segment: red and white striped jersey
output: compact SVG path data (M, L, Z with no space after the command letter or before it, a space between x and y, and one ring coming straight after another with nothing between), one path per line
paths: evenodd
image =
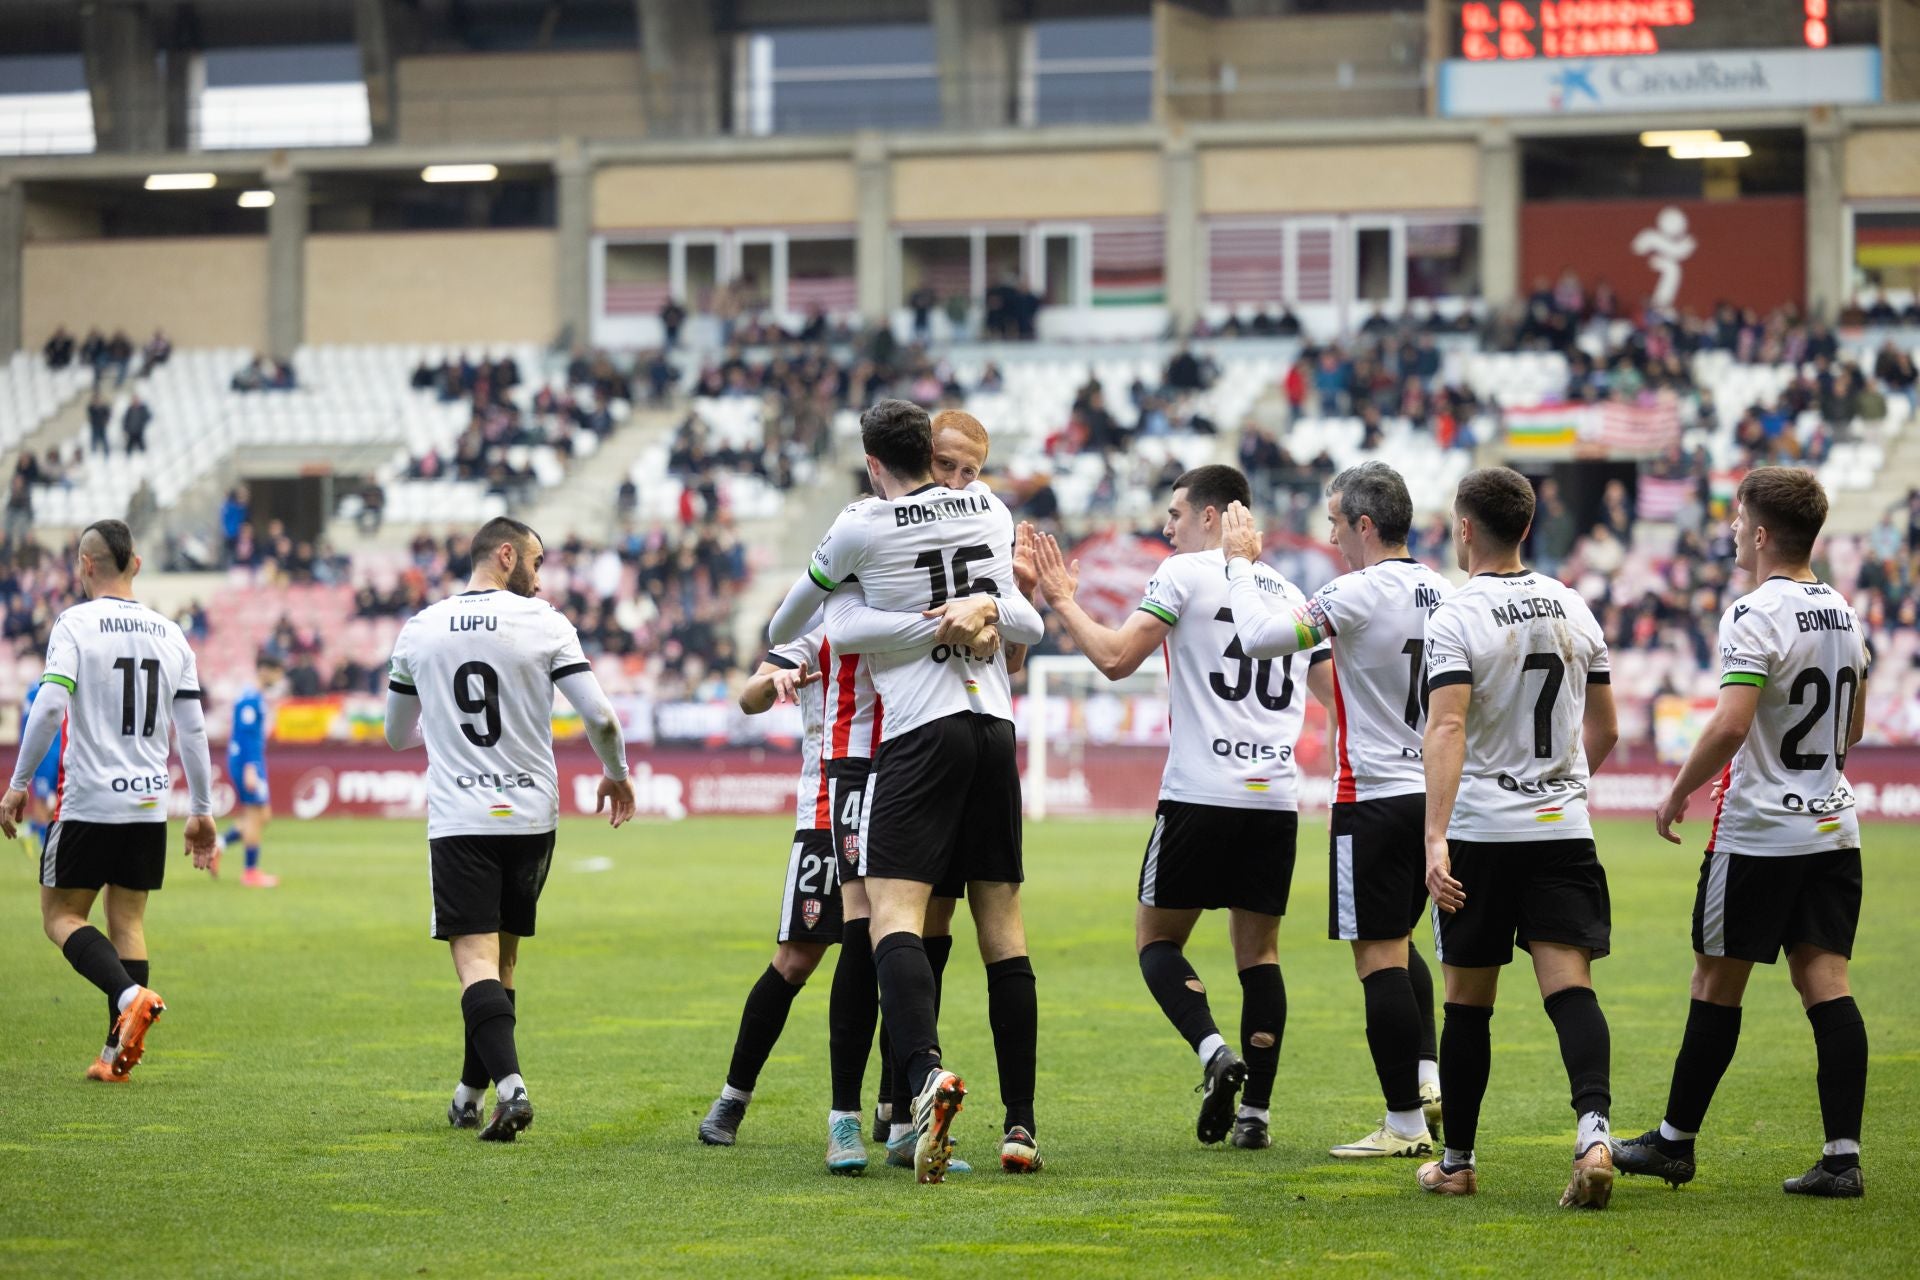
M833 653L823 625L810 630L797 641L770 649L767 662L795 669L803 664L822 673L821 681L801 691L800 706L803 727L802 764L796 799L796 830L831 830L832 818L826 763L842 759L870 759L879 744L884 714L865 661L858 656Z

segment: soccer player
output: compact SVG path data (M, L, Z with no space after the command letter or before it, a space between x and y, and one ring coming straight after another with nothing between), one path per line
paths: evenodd
M1614 1182L1609 1148L1610 1046L1608 1025L1591 985L1591 961L1610 950L1610 908L1606 876L1595 852L1587 806L1588 783L1618 739L1604 633L1581 597L1562 583L1526 569L1520 550L1532 521L1535 496L1526 478L1505 467L1471 471L1459 484L1453 510L1458 561L1471 579L1446 597L1428 618L1425 645L1429 707L1424 739L1426 884L1435 908L1436 957L1441 961L1446 1000L1439 1072L1446 1106L1443 1156L1417 1170L1419 1185L1433 1194L1470 1195L1478 1190L1474 1146L1491 1064L1490 1024L1501 968L1511 961L1514 943L1530 953L1538 987L1557 1034L1577 1122L1572 1178L1559 1203L1564 1207L1605 1208Z
M1298 665L1292 655L1256 661L1240 644L1222 544L1222 517L1231 504L1251 501L1247 479L1234 467L1213 464L1190 470L1174 482L1164 533L1174 550L1148 583L1140 606L1117 631L1095 621L1074 599L1070 569L1051 535L1041 535L1035 562L1042 591L1080 650L1109 680L1123 679L1164 645L1169 669L1171 734L1157 811L1139 878L1135 944L1146 985L1168 1018L1196 1052L1204 1075L1196 1135L1206 1145L1231 1137L1235 1147L1270 1147L1269 1109L1286 1020L1286 997L1276 938L1289 896L1297 840L1297 742L1304 723L1304 680L1323 681L1324 646ZM1204 986L1183 951L1203 911L1225 907L1229 913L1229 930L1242 989L1241 1057L1227 1045L1213 1018ZM1243 570L1289 617L1306 603L1298 589L1264 563ZM1234 1098L1244 1084L1245 1096L1236 1114Z
M261 836L271 815L265 751L268 721L267 697L278 688L284 666L277 655L263 651L256 660L256 682L244 690L234 705L227 754L228 775L235 788L239 813L235 823L223 836L223 847L242 842L246 859L241 882L245 887L270 888L278 886L278 878L259 870Z
M1773 964L1781 950L1813 1031L1818 1063L1817 1086L1826 1140L1819 1163L1782 1184L1788 1194L1851 1198L1864 1195L1859 1144L1868 1064L1866 1028L1848 988L1848 964L1862 902L1860 839L1855 799L1844 773L1846 756L1863 734L1869 657L1854 609L1810 570L1811 551L1828 512L1828 500L1812 471L1765 466L1748 472L1739 486L1732 528L1737 563L1758 585L1731 605L1719 625L1723 673L1717 709L1655 815L1659 834L1673 843L1693 791L1717 776L1722 785L1694 903L1692 999L1663 1120L1656 1130L1613 1145L1614 1162L1621 1172L1658 1175L1676 1187L1696 1176L1694 1141L1738 1042L1742 999L1754 963Z
M404 624L391 658L384 736L396 751L424 745L428 759L428 831L432 937L449 942L462 993L467 1055L447 1116L453 1127L478 1129L482 1141L511 1142L534 1118L516 1052L514 974L520 940L535 933L537 902L551 866L559 808L558 777L550 739L554 688L578 711L603 770L595 804L616 829L632 817L635 804L618 720L585 659L573 624L537 596L544 551L539 535L519 521L499 516L483 525L471 542L472 575L467 590L425 608ZM484 1127L478 1113L488 1079L495 1083L495 1106Z
M50 746L32 774L24 810L30 851L36 859L44 848L54 813L54 802L58 791L61 748L56 736L56 742ZM43 684L35 683L27 689L21 720L23 729L31 715L32 706Z
M881 1004L897 1064L906 1070L913 1103L916 1174L922 1183L943 1181L951 1155L950 1126L965 1097L964 1081L941 1062L933 975L922 933L933 888L950 880L965 880L988 978L989 1009L1005 1107L1001 1167L1015 1173L1038 1168L1033 1099L1036 1016L1033 975L1020 914L1021 810L1008 678L995 649L999 641L1032 644L1043 635L1038 611L1012 587L1013 521L991 493L952 490L931 479L932 433L925 411L906 401L882 400L862 414L863 443L876 496L846 508L814 552L809 582L795 585L769 630L775 637L826 599L828 638L839 653L866 652L886 714L865 797L860 871L865 875ZM863 634L862 614L913 614L907 634L883 641ZM857 576L865 600L836 588Z
M739 706L748 715L763 714L779 702L795 702L802 718L802 763L797 794L796 829L789 859L773 960L748 995L723 1089L699 1127L698 1138L708 1145L733 1146L762 1068L784 1027L793 1001L832 944L843 939L843 860L858 866L858 820L868 762L879 728L879 709L869 674L857 659L834 655L818 617L815 626L797 642L772 648L739 697ZM843 1072L838 1051L833 1061L836 1096L829 1116L828 1167L830 1173L859 1176L868 1164L861 1131L859 1078L854 1081L851 1099L838 1096ZM867 993L864 1041L858 1046L861 1072L872 1043L877 1008L871 991Z
M44 930L75 970L103 992L109 1003L110 1036L85 1073L90 1080L123 1083L144 1054L145 1037L167 1006L148 984L151 974L143 923L148 895L162 886L166 856L169 734L174 733L189 792L185 845L197 869L209 869L217 847L211 799L212 775L195 657L178 625L134 601L132 584L142 565L126 523L105 519L86 528L78 542L77 577L88 600L63 612L51 630L41 688L23 732L9 789L0 800L0 832L14 839L33 771L56 740L60 743L59 776L53 823L41 852L41 905ZM108 935L88 923L92 905L103 896Z
M1256 660L1280 657L1329 641L1335 729L1335 792L1330 814L1329 937L1349 941L1364 995L1368 1044L1387 1108L1384 1123L1366 1138L1330 1149L1336 1158L1416 1157L1430 1155L1441 1115L1431 976L1409 938L1426 904L1421 728L1424 717L1424 639L1427 616L1447 592L1447 581L1407 553L1413 506L1403 478L1389 465L1375 460L1344 470L1328 486L1327 511L1332 540L1352 570L1319 588L1298 616L1271 610L1253 572L1263 543L1248 510L1236 504L1226 511L1224 544L1235 627L1245 653Z

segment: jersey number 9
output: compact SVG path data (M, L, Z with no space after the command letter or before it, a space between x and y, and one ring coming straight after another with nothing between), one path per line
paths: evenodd
M453 676L453 694L456 705L466 714L483 716L484 729L476 729L472 724L462 722L461 731L473 745L485 748L497 744L502 732L499 704L499 681L495 669L486 662L470 661L460 666ZM477 697L474 692L475 683L478 687Z

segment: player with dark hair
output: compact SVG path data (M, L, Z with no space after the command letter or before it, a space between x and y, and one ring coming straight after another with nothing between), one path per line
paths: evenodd
M79 539L76 576L88 600L61 613L50 636L41 686L22 735L10 786L0 801L0 832L14 839L31 775L57 740L60 756L53 820L40 856L42 926L73 968L105 994L109 1007L109 1039L85 1074L91 1080L120 1083L143 1057L146 1034L167 1006L149 984L151 974L144 925L147 897L164 883L170 734L177 735L179 757L190 789L185 843L197 869L209 869L217 850L211 791L212 777L195 655L177 624L134 601L132 582L142 567L127 524L105 519L88 527ZM102 899L109 931L104 935L88 921L95 899Z
M1196 1125L1198 1141L1258 1149L1270 1146L1269 1110L1287 1016L1285 987L1277 953L1277 933L1290 895L1298 826L1295 750L1303 726L1305 701L1296 674L1328 696L1324 644L1298 665L1293 655L1257 661L1241 647L1222 541L1224 512L1251 500L1247 480L1236 468L1212 464L1191 470L1174 481L1164 532L1174 551L1156 571L1138 608L1118 630L1098 623L1075 601L1073 573L1050 534L1041 536L1035 561L1041 590L1080 649L1109 680L1123 679L1163 645L1168 655L1171 733L1159 803L1140 872L1135 927L1139 964L1149 992L1200 1059L1203 1099ZM1225 907L1242 991L1240 1057L1217 1029L1203 983L1183 951L1203 911ZM1255 588L1289 616L1306 605L1299 590L1267 565L1249 566ZM1235 1098L1244 1084L1246 1094L1236 1113Z
M818 546L808 572L777 611L769 635L777 643L789 638L825 600L828 638L838 652L866 654L887 713L864 802L861 873L866 877L878 987L897 1069L908 1073L917 1177L923 1182L943 1181L953 1152L949 1129L967 1091L959 1076L943 1067L937 1036L937 995L924 933L929 901L941 883L965 881L988 977L988 996L1005 1109L1001 1163L1011 1173L1039 1168L1033 1101L1037 1009L1018 896L1022 869L1020 796L1006 668L998 656L999 642L1033 643L1043 634L1039 615L1013 586L1014 522L991 493L950 489L932 479L932 429L925 411L906 401L882 400L862 414L862 438L875 497L848 506ZM860 592L839 589L857 578Z
M1425 709L1423 653L1427 616L1449 590L1445 580L1407 553L1413 506L1403 478L1387 464L1373 460L1344 470L1328 485L1327 510L1331 539L1352 570L1323 585L1297 614L1271 609L1253 577L1263 542L1248 510L1235 503L1226 513L1224 543L1236 629L1245 652L1256 659L1280 657L1329 642L1336 783L1330 816L1329 937L1349 941L1364 995L1367 1039L1387 1109L1383 1123L1367 1137L1331 1149L1337 1159L1429 1156L1441 1113L1431 977L1409 937L1426 904L1423 830L1425 801L1420 746Z
M1436 953L1442 965L1446 1000L1439 1066L1446 1106L1444 1156L1418 1168L1420 1187L1437 1194L1470 1195L1478 1190L1474 1147L1491 1065L1490 1022L1500 975L1517 945L1529 952L1545 1009L1556 1029L1577 1122L1572 1178L1559 1202L1566 1207L1605 1208L1614 1182L1609 1146L1610 1040L1607 1022L1591 986L1591 962L1610 948L1610 903L1606 876L1595 851L1586 801L1589 781L1617 741L1608 650L1600 626L1579 593L1522 565L1520 549L1534 516L1533 490L1526 478L1506 467L1471 471L1459 484L1454 504L1454 535L1460 567L1472 577L1438 604L1427 621L1425 648L1429 708L1422 750L1426 789L1426 885L1434 905Z
M1846 600L1811 571L1811 553L1828 511L1827 497L1813 472L1797 468L1761 467L1748 472L1738 488L1732 528L1736 563L1758 585L1730 605L1719 631L1723 671L1718 706L1655 815L1658 832L1672 843L1691 794L1716 777L1720 790L1694 902L1692 998L1663 1120L1656 1130L1613 1144L1614 1163L1625 1173L1657 1175L1676 1187L1696 1176L1695 1139L1739 1041L1742 1000L1755 963L1773 964L1782 950L1815 1038L1818 1095L1827 1140L1818 1163L1782 1185L1788 1194L1854 1199L1865 1194L1859 1147L1868 1067L1867 1034L1849 987L1848 967L1863 899L1860 833L1855 798L1844 772L1847 755L1864 733L1869 657L1858 617Z
M245 887L270 888L277 886L278 878L260 870L261 837L272 814L265 748L270 727L268 700L278 689L284 670L284 661L272 651L263 651L256 660L256 682L244 690L235 702L227 748L227 769L239 812L234 825L223 835L223 846L241 843L246 857L241 882Z
M579 713L603 769L596 805L617 829L635 812L620 724L584 657L574 625L537 595L545 549L530 526L502 517L487 521L471 541L472 573L467 590L429 606L408 620L396 641L391 663L384 735L394 750L425 746L428 759L428 830L432 937L449 942L461 989L467 1047L461 1077L447 1112L451 1126L478 1130L480 1140L511 1142L534 1118L515 1048L516 1002L513 979L520 941L535 932L537 903L551 865L560 801L550 735L555 688ZM496 1106L483 1127L478 1110L488 1081L494 1082Z

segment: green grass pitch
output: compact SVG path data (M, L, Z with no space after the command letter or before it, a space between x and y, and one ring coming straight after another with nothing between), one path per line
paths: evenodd
M1051 823L1030 828L1026 909L1040 991L1040 1176L1016 1180L991 1167L999 1115L982 980L963 911L948 981L942 1040L973 1092L954 1133L983 1170L936 1188L881 1166L859 1181L824 1173L827 971L799 999L734 1149L700 1147L694 1128L721 1081L742 999L767 960L790 831L773 821L705 820L625 829L569 822L521 970L520 1047L538 1121L515 1146L483 1146L443 1121L461 1055L458 1000L446 947L429 942L423 825L391 821L283 823L269 831L268 859L284 886L269 894L205 880L177 857L149 915L155 984L171 1004L129 1086L90 1085L80 1076L103 1031L103 1002L41 937L31 868L17 862L0 899L0 1274L519 1276L524 1275L1245 1275L1282 1266L1338 1275L1910 1275L1920 1238L1920 984L1899 976L1920 958L1920 876L1912 828L1872 828L1855 985L1873 1043L1863 1203L1785 1198L1778 1182L1810 1164L1821 1144L1811 1035L1781 965L1755 975L1741 1046L1701 1141L1702 1177L1683 1191L1625 1178L1606 1214L1559 1211L1573 1124L1552 1031L1526 967L1511 970L1494 1028L1496 1065L1480 1138L1481 1195L1462 1202L1419 1194L1410 1161L1336 1164L1324 1149L1368 1130L1380 1114L1347 947L1325 940L1324 828L1308 823L1281 951L1291 1004L1268 1152L1199 1148L1192 1135L1196 1065L1143 990L1131 950L1131 899L1146 822ZM1686 1007L1687 921L1698 853L1668 848L1638 821L1599 832L1613 887L1615 955L1597 966L1597 988L1612 1025L1616 1126L1632 1133L1659 1120ZM1220 921L1208 921L1193 950L1224 1029L1238 1028L1238 993Z

